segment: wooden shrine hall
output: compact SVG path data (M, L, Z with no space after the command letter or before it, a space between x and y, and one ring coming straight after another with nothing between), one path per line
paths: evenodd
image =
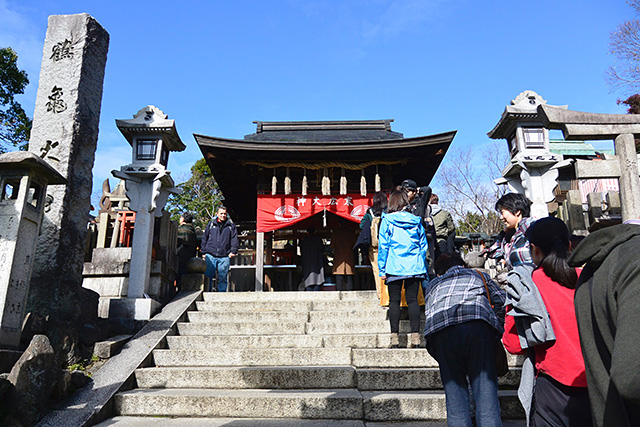
M245 136L243 140L214 137L195 134L195 138L220 188L231 218L238 227L241 243L239 256L232 259L230 284L245 282L244 290L297 290L302 273L298 261L298 243L310 226L316 228L324 240L330 240L332 230L340 226L352 227L354 234L376 191L390 192L405 179L412 179L422 186L430 183L457 131L405 139L403 134L391 130L391 120L351 121L256 122L256 132ZM367 260L357 267L363 281L372 273ZM361 283L359 289L368 288Z

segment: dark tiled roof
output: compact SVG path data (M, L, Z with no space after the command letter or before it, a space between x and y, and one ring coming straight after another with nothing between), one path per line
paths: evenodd
M245 140L259 141L288 141L292 142L296 141L315 142L361 141L391 140L403 138L403 134L396 132L380 130L360 129L353 129L351 130L320 130L298 131L272 131L250 134L244 137Z
M254 141L295 142L309 142L372 141L402 139L404 134L391 131L390 123L394 120L368 120L364 121L318 121L296 122L257 122L257 133L245 135L244 139Z

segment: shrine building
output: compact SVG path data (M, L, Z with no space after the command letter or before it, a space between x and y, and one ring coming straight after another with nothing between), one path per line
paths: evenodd
M220 188L231 218L238 227L240 246L239 256L232 259L230 283L233 290L297 290L302 276L298 245L309 227L314 227L328 245L333 230L341 223L357 234L360 221L368 208L376 191L390 192L405 179L413 179L420 186L429 185L457 131L452 131L438 134L408 138L390 128L392 120L359 120L351 121L258 122L256 132L238 140L194 134L195 138ZM356 259L355 289L375 289L368 259L360 257ZM332 290L331 257L328 253L324 289Z

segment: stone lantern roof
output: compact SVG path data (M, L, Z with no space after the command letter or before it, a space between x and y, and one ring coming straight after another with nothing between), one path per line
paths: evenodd
M11 152L0 155L0 169L5 170L22 170L27 169L35 172L46 179L48 184L54 185L59 184L66 184L66 179L43 159L32 152L24 151L18 151L16 152Z
M178 135L175 125L175 121L171 119L161 110L153 105L149 105L141 109L134 115L133 119L127 120L122 120L116 119L116 125L130 144L133 146L133 141L135 137L152 135L161 137L167 148L171 151L183 151L186 147Z
M499 121L493 129L487 133L490 138L495 139L508 139L513 136L517 123L527 122L542 123L542 120L539 115L537 109L539 105L547 104L547 101L535 92L531 90L525 90L507 105Z

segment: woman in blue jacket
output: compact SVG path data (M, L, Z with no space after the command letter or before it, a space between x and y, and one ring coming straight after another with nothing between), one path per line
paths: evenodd
M404 285L406 299L408 307L411 330L411 347L418 347L420 343L419 327L420 317L420 309L418 303L418 290L421 283L427 276L426 255L428 248L426 237L421 218L403 210L409 203L406 192L397 190L391 194L388 204L388 214L383 214L379 229L378 265L380 277L386 281L389 292L389 314L391 333L391 348L397 348L399 343L398 335L399 329L401 293Z

